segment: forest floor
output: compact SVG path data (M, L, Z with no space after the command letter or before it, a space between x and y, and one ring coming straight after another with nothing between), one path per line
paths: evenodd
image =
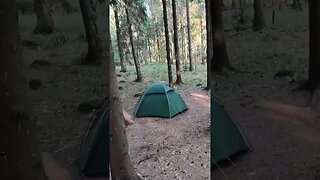
M296 87L301 86L303 82L307 78L308 52L309 47L308 42L308 11L297 12L293 10L277 11L275 25L271 25L271 12L266 13L267 28L261 32L254 32L250 29L238 32L232 31L226 33L229 54L232 64L238 69L251 72L249 73L229 73L229 77L214 77L215 84L212 92L223 100L227 110L240 126L253 150L231 158L235 167L230 163L226 162L212 170L212 178L217 180L229 179L234 180L292 180L313 180L320 179L320 144L319 140L320 134L319 110L308 103L309 95L302 91L291 91ZM274 74L283 69L289 69L297 73L297 83L290 83L290 78L273 79ZM231 28L231 24L227 24L226 29Z
M320 124L317 120L318 113L316 109L307 106L308 95L303 92L292 92L291 89L299 85L295 83L290 84L287 78L274 80L273 75L281 69L286 68L296 71L299 79L306 79L308 59L308 14L306 10L299 12L291 10L277 11L275 24L271 25L271 11L266 11L267 28L261 32L253 32L248 22L247 30L241 31L231 30L235 26L231 17L237 11L224 11L224 17L228 50L231 62L236 68L252 72L241 74L229 74L229 78L221 77L215 77L215 86L212 92L220 97L224 101L226 109L241 126L253 150L232 159L237 169L227 163L222 165L223 172L232 180L288 179L320 179L320 144L318 140ZM104 83L106 73L99 67L79 65L81 54L86 52L86 45L83 39L83 30L81 17L78 13L65 16L55 15L56 26L63 32L48 36L34 36L30 34L35 25L35 16L22 16L19 22L21 27L23 40L29 40L39 43L41 47L24 47L24 55L30 77L40 79L44 85L37 90L31 90L30 97L40 130L41 149L51 154L68 169L75 172L73 164L77 157L81 140L92 113L77 113L77 108L81 102L94 97L104 97L106 89ZM167 179L206 179L210 175L209 168L210 137L207 130L209 126L209 98L196 84L205 84L205 67L200 65L195 72L185 72L182 77L186 84L181 86L177 86L177 90L183 97L190 109L181 115L169 120L153 118L143 118L135 119L135 123L127 127L128 138L130 145L130 154L137 170L148 179L157 179L166 173ZM128 73L122 74L118 81L123 80L121 93L124 109L131 113L138 99L133 97L154 82L166 81L165 65L155 65L141 66L146 80L142 83L133 83L134 78L132 66L128 69ZM211 171L213 179L222 180L228 178L217 168ZM50 64L35 67L29 67L33 60L47 60Z

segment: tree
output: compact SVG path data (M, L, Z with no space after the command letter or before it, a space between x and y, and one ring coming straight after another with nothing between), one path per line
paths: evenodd
M135 172L133 164L131 161L128 149L128 143L124 124L121 104L120 95L118 91L118 87L115 70L114 61L111 54L112 50L109 26L109 8L106 8L107 13L106 17L108 18L106 24L107 22L107 46L105 52L106 57L107 61L107 71L109 72L107 76L108 90L110 113L109 131L110 143L110 157L111 171L112 179L129 179L136 180L143 179ZM109 0L105 0L107 1L107 7L109 7Z
M224 67L226 67L230 69L233 69L230 64L229 59L227 53L226 45L224 36L224 32L222 10L222 0L213 0L215 1L211 1L211 8L212 27L213 48L213 54L211 62L211 72L222 72Z
M206 21L207 39L207 85L206 89L209 90L210 88L210 83L211 61L213 54L213 49L212 32L212 24L211 9L211 2L210 0L206 0L205 2L206 10Z
M170 48L169 32L168 28L167 13L166 4L166 0L162 0L163 10L163 16L165 32L166 49L167 57L168 72L169 86L172 87L173 87L172 72L171 65Z
M193 71L192 55L191 37L191 28L190 21L189 6L189 0L186 0L186 8L187 24L187 31L188 41L188 45L189 61L189 71Z
M98 30L96 23L96 1L94 0L79 0L81 10L87 38L88 42L88 51L84 60L85 63L89 64L93 63L97 64L101 64L103 59L101 56L102 56L103 50L102 43Z
M173 22L174 40L175 60L176 58L176 74L177 78L176 80L176 84L181 84L182 82L181 72L180 67L180 53L179 49L178 34L178 26L177 24L178 22L176 8L176 1L174 0L172 0L172 4Z
M121 37L120 33L121 35L120 28L119 17L116 5L113 6L114 9L116 28L117 41L119 52L120 60L120 64L121 68L120 72L124 72L128 71L126 69L125 62L123 54L123 49L121 41Z
M42 165L39 140L37 133L36 122L30 116L30 106L27 94L28 90L24 70L21 40L19 30L17 9L14 0L2 0L0 3L0 17L2 28L0 28L0 49L0 80L0 137L0 179L10 180L17 179L25 179L40 180L47 179Z
M46 0L33 0L34 9L37 16L37 23L36 27L33 32L35 34L50 34L54 32L55 30L54 22L48 5L45 1Z
M253 29L256 31L258 31L262 29L265 25L265 21L263 13L263 2L262 4L261 0L254 0L254 16Z
M319 87L320 83L320 79L319 75L320 69L320 50L319 52L320 44L320 33L319 35L320 27L320 1L316 0L309 0L309 48L309 78L305 88L309 89L312 93Z
M125 10L127 19L128 29L130 41L132 52L133 57L136 70L137 77L135 81L136 82L141 82L142 80L142 76L140 66L140 64L136 56L136 53L134 45L133 38L132 25L130 19L128 8L129 4L128 5L128 0L125 0L126 7Z

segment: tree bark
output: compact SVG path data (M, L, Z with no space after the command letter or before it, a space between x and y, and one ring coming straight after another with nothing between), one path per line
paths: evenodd
M78 11L73 7L70 5L70 4L67 0L60 0L61 5L65 12L68 14L73 13Z
M169 86L172 87L173 87L173 83L172 72L171 65L170 48L170 42L168 26L167 16L166 1L167 0L162 0L163 10L163 16L165 32L166 51L167 57L168 74Z
M17 9L14 0L2 0L0 3L0 17L2 29L0 28L0 80L0 143L0 179L7 180L23 179L30 180L42 180L47 179L41 160L40 146L37 127L35 119L30 117L30 107L28 96L27 78L24 69L21 39L19 31Z
M211 12L212 24L213 52L213 56L211 62L211 72L222 72L224 67L228 67L229 68L231 67L227 53L227 50L224 35L223 19L222 12L222 0L213 0L211 6Z
M109 25L108 21L108 27L107 38L108 38L106 51L107 55L107 68L109 73L108 76L108 80L109 84L108 89L108 94L110 99L109 103L110 111L109 123L110 151L110 155L111 171L112 179L124 179L139 180L140 178L135 171L133 164L130 158L128 146L128 141L126 135L126 130L124 125L124 121L122 111L122 107L119 93L114 63L114 61L111 55L112 50L110 34ZM109 21L109 12L108 7L107 10L107 16ZM107 3L107 7L110 5Z
M319 74L320 70L320 50L319 52L320 44L320 33L319 35L320 29L320 1L318 0L309 0L309 31L310 29L309 38L309 68L309 78L307 84L307 88L313 92L313 91L319 87L320 83L320 78Z
M188 44L188 51L189 57L188 55L189 59L189 71L193 71L193 66L192 53L191 38L191 28L190 21L189 6L189 0L186 0L186 8L187 24L187 28Z
M254 0L254 19L253 28L255 31L259 31L262 30L265 25L265 21L263 11L263 5L261 1L262 0Z
M126 72L127 70L125 64L125 62L123 54L123 50L121 41L121 37L120 33L121 34L119 18L117 9L116 8L118 7L114 7L114 12L116 28L117 41L119 53L120 59L120 64L121 68L120 72Z
M206 57L207 63L207 90L211 89L210 88L211 74L211 61L213 54L213 47L212 28L212 24L211 9L211 2L210 0L206 0L205 2L206 8L206 20L207 42L207 59Z
M94 0L79 0L81 10L87 38L88 42L88 50L87 54L85 58L85 63L89 63L88 64L92 63L101 64L102 59L101 56L103 52L102 44L101 40L96 23L96 1Z
M136 82L141 82L142 80L142 76L140 67L140 63L137 58L136 55L133 39L132 25L130 19L128 9L128 2L129 1L125 0L125 4L127 5L125 9L127 21L128 27L128 29L130 41L132 52L133 57L136 70L137 77L135 81Z
M178 33L178 22L176 8L176 1L174 0L172 0L172 5L173 21L174 45L175 54L176 64L176 74L177 78L176 80L176 84L181 84L182 82L181 72L180 67L180 52L179 48Z
M54 32L55 30L54 22L51 14L50 9L48 5L45 1L46 0L33 0L34 8L35 12L37 16L37 23L36 27L33 32L35 34L50 34Z

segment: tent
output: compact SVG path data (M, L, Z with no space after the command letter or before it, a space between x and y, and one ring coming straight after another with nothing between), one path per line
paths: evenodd
M95 117L91 123L90 128L86 130L86 135L82 143L80 152L78 160L79 162L79 170L81 175L86 176L104 176L108 175L109 163L108 165L109 159L109 144L108 138L109 120L108 122L109 116L109 108L108 99L105 99L105 101L100 109L96 114Z
M249 150L249 147L242 134L239 128L235 123L229 116L225 110L224 111L224 106L222 102L217 98L211 95L211 116L212 128L211 145L213 161L214 165L224 160L229 159L229 157L243 151Z
M151 85L149 88L144 91L134 111L134 115L137 117L159 117L170 118L188 109L185 103L179 94L174 91L173 89L168 86L167 86L163 84L158 83Z

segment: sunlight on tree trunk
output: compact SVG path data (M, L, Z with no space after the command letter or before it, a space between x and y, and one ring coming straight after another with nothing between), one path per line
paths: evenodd
M42 165L39 140L37 127L35 119L30 117L30 106L28 96L28 89L26 79L25 66L23 62L22 45L19 30L17 9L14 0L2 0L0 3L0 17L2 28L0 28L0 46L1 50L0 57L0 103L0 153L0 179L7 180L23 179L42 180L47 179Z

